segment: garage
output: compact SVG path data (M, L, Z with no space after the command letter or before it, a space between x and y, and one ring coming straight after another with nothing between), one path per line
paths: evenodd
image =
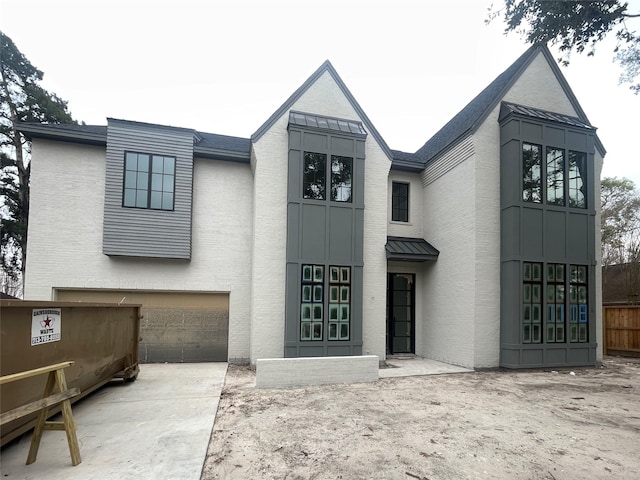
M140 356L140 362L147 363L166 362L171 363L228 361L229 294L222 293L122 290L55 289L55 299L61 301L82 301L86 302L138 304L142 305Z

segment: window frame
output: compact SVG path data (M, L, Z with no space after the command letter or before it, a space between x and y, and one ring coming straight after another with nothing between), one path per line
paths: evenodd
M410 183L401 181L392 181L391 204L391 221L405 223L409 223L410 217ZM406 186L406 208L402 210L405 214L404 219L402 217L398 218L396 216L396 210L400 210L400 207L395 207L398 196L394 191L394 186L396 185Z
M169 155L128 150L124 150L121 204L123 208L160 211L175 211L177 157ZM148 177L145 188L138 188L138 174L141 173L136 163L136 170L131 170L127 169L127 158L131 153L139 157L135 159L137 163L140 155L148 157L148 170L142 173L146 173ZM127 172L136 172L136 189L128 188L127 181ZM153 190L153 182L154 174L162 176L163 190ZM126 205L126 198L127 190L135 190L136 194L135 205ZM163 168L163 172L154 172L153 168L154 162L154 158L162 158ZM152 207L152 197L154 192L160 192L161 196L160 207ZM164 166L166 159L170 159L173 163L173 174L164 174ZM146 206L138 206L137 198L138 192L146 192ZM171 192L171 204L170 208L163 208L162 205L164 199L163 195ZM171 191L164 191L164 176L169 176L172 178L171 185Z

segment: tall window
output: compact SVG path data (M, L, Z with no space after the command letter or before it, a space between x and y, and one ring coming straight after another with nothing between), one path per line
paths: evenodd
M556 342L561 343L565 341L564 329L565 327L565 266L561 264L548 263L547 266L547 301L546 336L545 340L548 344Z
M353 159L349 157L332 155L331 172L331 200L341 202L352 202L352 173Z
M303 197L307 199L324 200L326 187L326 154L306 152L304 154L303 183Z
M408 222L409 202L409 183L392 182L392 221Z
M125 159L123 201L123 206L127 207L146 208L165 210L173 210L174 206L175 164L176 158L172 157L132 152L125 152Z
M302 265L301 315L301 324L300 340L304 341L319 340L323 340L323 326L324 318L323 314L324 300L324 265Z
M542 146L525 143L523 145L523 200L529 202L542 203L542 178L541 173L542 151Z
M587 267L582 265L570 265L570 283L569 287L570 315L569 323L570 333L570 342L588 342L588 295L587 272Z
M523 265L523 308L522 329L523 343L542 343L542 338L541 328L542 314L542 263L525 262Z
M561 206L565 205L564 192L564 162L565 164L564 157L565 153L563 149L547 147L546 156L546 175L547 197L547 203Z
M350 332L350 310L351 288L351 268L343 266L330 266L329 307L329 329L328 340L349 340Z
M302 268L300 328L300 341L320 341L325 339L324 330L328 328L326 338L330 340L350 340L351 298L351 266L329 266L326 270L324 265L318 265L304 264ZM325 301L324 289L325 285L325 269L328 273L328 310ZM325 322L324 314L324 310L329 311Z
M586 208L586 178L587 174L586 170L586 153L582 152L569 151L568 180L569 207L577 208Z

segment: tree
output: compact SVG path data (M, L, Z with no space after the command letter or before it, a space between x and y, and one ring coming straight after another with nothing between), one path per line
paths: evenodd
M631 82L631 88L636 94L640 92L640 35L629 28L628 21L640 18L640 12L629 13L627 2L620 0L590 1L574 0L505 0L505 7L499 10L490 9L488 22L498 17L502 17L506 24L505 33L516 31L522 34L526 41L531 44L540 43L556 45L563 54L559 61L566 66L569 62L569 54L575 49L579 54L587 50L587 55L593 55L597 44L614 31L618 43L614 49L615 57L624 70L620 78L621 83Z
M608 177L601 180L601 224L602 246L602 263L605 268L612 268L609 275L605 269L604 282L604 290L609 289L622 292L629 302L634 303L638 301L637 295L640 290L640 194L635 188L634 182L626 178Z
M634 182L626 178L608 177L601 180L601 224L603 265L608 265L639 261L640 243L640 194L635 188Z
M17 128L19 122L58 123L75 123L67 109L67 104L56 95L47 91L38 84L43 79L43 72L34 67L18 49L10 38L0 31L0 197L1 201L0 212L1 230L0 261L6 283L16 282L20 285L26 263L26 252L29 206L30 144Z

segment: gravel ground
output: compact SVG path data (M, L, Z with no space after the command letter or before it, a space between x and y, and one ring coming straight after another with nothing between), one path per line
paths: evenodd
M600 367L571 370L497 371L384 379L374 383L322 386L285 390L255 390L255 373L248 367L230 366L220 403L202 475L202 479L462 479L488 478L495 479L636 479L640 471L640 359L607 357Z

